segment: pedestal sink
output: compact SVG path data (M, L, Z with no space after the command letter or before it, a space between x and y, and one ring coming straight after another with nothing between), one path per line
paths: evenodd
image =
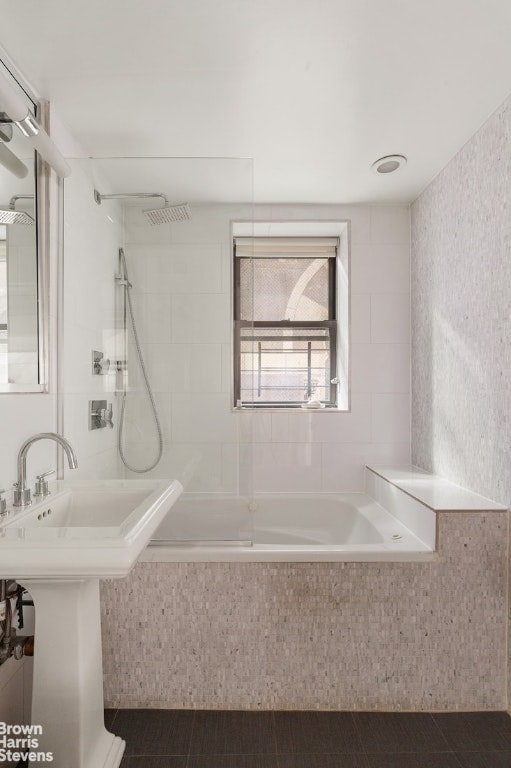
M0 526L0 578L15 579L29 590L34 601L36 613L34 675L32 705L32 724L43 726L37 751L53 753L53 764L58 768L118 768L126 744L104 728L102 661L99 592L99 579L123 577L127 575L154 532L182 491L179 481L121 480L99 482L90 487L58 484L52 494L23 511L11 514Z

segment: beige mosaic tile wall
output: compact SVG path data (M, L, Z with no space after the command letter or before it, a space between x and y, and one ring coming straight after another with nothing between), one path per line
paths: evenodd
M412 206L412 460L418 465L506 505L511 505L511 326L510 317L511 295L511 96L434 180Z
M440 515L441 554L438 563L224 563L139 563L127 579L102 583L103 641L106 704L115 707L392 710L499 709L505 708L506 632L506 553L507 513L461 513Z
M511 328L510 317L511 295L511 100L510 96L428 187L412 206L412 459L414 463L511 507ZM509 675L509 698L511 702L511 679Z

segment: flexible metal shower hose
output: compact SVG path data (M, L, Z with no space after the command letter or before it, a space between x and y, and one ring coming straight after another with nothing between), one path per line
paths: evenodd
M140 366L151 407L152 413L158 436L158 454L156 459L148 466L144 468L136 468L129 463L126 458L123 447L123 435L127 393L125 386L122 395L121 407L119 420L118 441L118 448L120 457L126 468L135 473L145 473L155 468L161 459L163 452L163 436L160 422L154 397L149 380L138 336L134 314L130 295L131 285L129 281L126 262L124 252L120 249L120 253L125 279L125 283L124 287L131 327Z

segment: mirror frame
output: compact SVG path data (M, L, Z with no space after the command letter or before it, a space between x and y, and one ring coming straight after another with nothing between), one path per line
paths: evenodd
M50 204L50 179L51 169L41 158L38 153L34 152L36 236L37 280L37 321L39 381L25 384L13 383L0 384L0 394L31 393L48 393L50 389ZM32 89L0 49L0 66L7 77L11 80L13 87L17 88L33 105L35 116L42 127L48 131L49 125L49 103L39 99Z

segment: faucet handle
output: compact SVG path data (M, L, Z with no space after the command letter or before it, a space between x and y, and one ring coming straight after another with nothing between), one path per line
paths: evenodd
M36 476L37 479L40 480L52 474L55 474L57 470L53 469L41 474Z
M20 506L27 506L31 504L31 492L29 488L25 488L21 487L20 481L13 484L15 489L13 493L13 506L17 507Z
M35 487L34 496L38 496L45 497L50 494L48 487L48 481L45 480L46 477L55 473L57 471L53 469L46 472L42 474L36 476L37 480Z

